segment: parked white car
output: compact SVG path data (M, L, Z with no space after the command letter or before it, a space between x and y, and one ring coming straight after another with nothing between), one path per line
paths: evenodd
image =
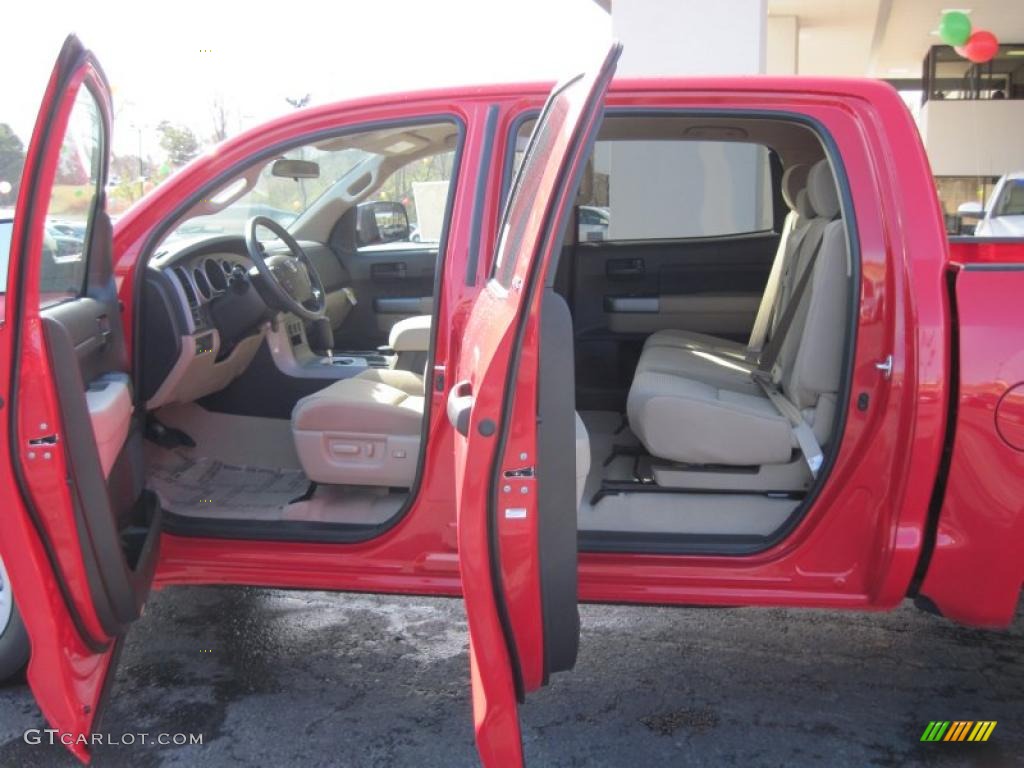
M978 237L1024 237L1024 171L1007 174L1000 178L993 190L987 205L983 207L980 203L965 203L958 207L958 213L961 218L975 218L979 220L974 233Z

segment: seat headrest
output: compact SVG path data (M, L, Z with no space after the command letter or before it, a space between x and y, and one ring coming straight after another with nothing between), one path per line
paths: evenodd
M809 220L815 216L814 210L810 205L808 193L806 189L801 189L796 197L796 203L795 210L802 221Z
M784 171L781 182L781 189L784 200L787 206L792 210L797 210L797 196L799 192L805 188L809 171L809 167L802 164L798 164L789 167Z
M824 159L814 164L808 175L807 188L810 205L814 210L816 216L830 220L836 218L840 211L838 192L828 160Z

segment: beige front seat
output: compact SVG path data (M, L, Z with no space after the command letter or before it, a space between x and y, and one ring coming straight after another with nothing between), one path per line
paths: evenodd
M424 403L422 394L414 395L385 383L357 377L336 382L325 389L301 399L292 411L292 430L299 459L308 478L317 483L410 487L415 475L421 438Z
M292 411L292 430L297 452L305 474L311 481L327 484L365 485L407 488L412 485L418 461L424 409L424 379L422 375L408 370L370 368L354 377L338 381L323 389L298 401ZM399 353L426 353L429 347L430 316L412 318L395 324L389 339L390 346Z

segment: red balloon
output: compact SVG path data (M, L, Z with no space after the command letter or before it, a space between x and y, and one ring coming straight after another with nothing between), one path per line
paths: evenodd
M975 63L985 63L995 57L998 52L999 43L995 35L988 30L979 30L972 33L965 45L957 49L958 53L962 47L964 57Z

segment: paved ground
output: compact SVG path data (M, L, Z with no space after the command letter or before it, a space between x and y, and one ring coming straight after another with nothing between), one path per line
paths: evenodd
M1024 765L1024 612L1008 634L964 630L907 607L888 615L863 615L774 610L695 610L583 606L583 645L577 669L531 697L523 712L525 746L531 766L788 766ZM129 634L104 732L202 732L205 744L192 747L98 747L94 766L414 766L418 768L474 766L464 617L460 601L296 593L257 589L178 588L154 596L147 614ZM0 767L74 765L58 747L24 745L21 733L44 724L26 688L18 686L0 690ZM920 733L930 719L990 719L999 721L989 744L919 744Z

